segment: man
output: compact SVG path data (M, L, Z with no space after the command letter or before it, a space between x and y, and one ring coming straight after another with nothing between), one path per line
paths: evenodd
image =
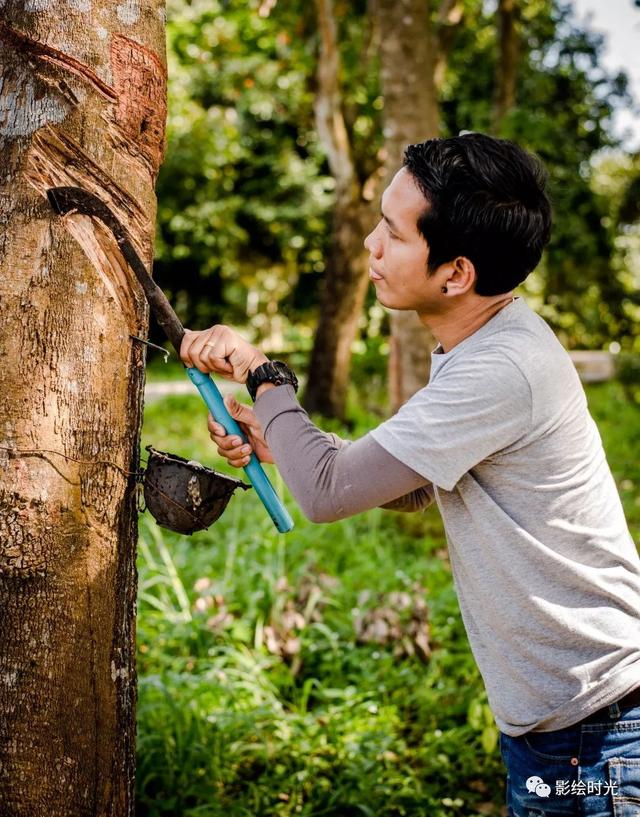
M370 254L370 276L380 302L390 308L415 310L437 339L429 383L388 420L358 441L346 442L315 427L295 399L296 377L282 364L274 364L227 326L186 334L181 353L184 362L246 383L255 402L254 410L230 400L230 411L246 428L250 446L231 436L210 419L208 427L220 453L236 466L246 465L251 446L262 461L276 463L297 502L312 521L329 522L376 506L415 511L436 500L442 516L463 620L501 735L501 751L507 770L507 796L510 815L541 814L640 815L640 563L585 395L570 359L546 323L512 292L536 266L550 234L551 212L540 163L513 143L474 133L455 138L430 140L406 149L404 164L382 197L382 218L364 243Z

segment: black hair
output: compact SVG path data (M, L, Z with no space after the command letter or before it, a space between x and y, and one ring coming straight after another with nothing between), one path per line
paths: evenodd
M538 159L510 141L472 132L458 137L433 139L406 147L404 164L428 203L416 226L429 246L427 269L431 275L440 265L460 256L468 258L474 265L477 276L475 291L481 295L494 295L508 292L521 283L537 265L550 236L552 218L550 202L545 190L548 175Z

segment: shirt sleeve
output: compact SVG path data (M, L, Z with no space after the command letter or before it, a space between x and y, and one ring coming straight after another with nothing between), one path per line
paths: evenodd
M481 462L514 444L530 430L532 413L531 391L527 380L516 363L503 353L485 352L481 355L453 360L438 371L436 378L404 404L396 414L371 432L375 440L385 449L432 483L450 492L462 476Z
M267 390L256 400L254 409L276 464L286 484L307 517L314 522L334 521L379 506L394 510L415 511L427 506L433 499L432 487L426 479L390 454L368 434L356 441L344 441L335 435L325 433L315 426L297 400L293 388L287 385Z
M380 505L382 509L407 513L422 511L434 501L434 495L431 483L427 483L389 502ZM380 459L374 461L373 466L383 468L387 471L398 466L394 457L390 463L387 457L387 453L372 438L371 442L374 447L380 449L376 453ZM334 433L325 433L327 438L339 448L343 448L350 445L353 441L345 440Z

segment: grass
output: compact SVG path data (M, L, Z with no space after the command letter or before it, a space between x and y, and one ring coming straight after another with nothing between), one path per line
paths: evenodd
M278 535L252 491L235 495L221 519L208 530L186 538L158 528L146 513L141 519L139 562L139 725L137 814L153 816L328 815L428 815L432 817L471 817L503 814L504 771L496 744L497 733L460 619L437 509L410 516L374 511L324 527L305 521L284 489L284 498L297 526L292 534ZM638 412L615 382L588 388L588 394L634 535L640 530L640 509L636 487L640 481L640 424ZM142 442L224 469L207 435L204 408L196 396L166 398L147 406ZM355 437L379 421L359 412Z
M626 398L624 389L617 382L613 382L591 385L587 390L590 409L599 427L607 457L619 491L633 540L640 543L640 410L639 405Z

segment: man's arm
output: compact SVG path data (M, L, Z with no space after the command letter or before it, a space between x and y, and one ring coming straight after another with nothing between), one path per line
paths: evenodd
M421 486L389 502L379 506L386 510L391 510L399 512L415 512L423 510L433 502L434 498L432 484L428 482ZM352 441L345 440L334 433L324 432L331 443L341 449L352 444ZM388 464L386 458L381 458L380 463L380 467L383 471ZM389 455L382 449L382 453Z
M415 511L426 507L433 499L432 486L428 481L391 455L369 435L353 442L346 442L325 433L315 426L297 400L291 386L279 386L259 393L254 408L273 458L289 489L307 517L313 522L330 522L379 506L395 510Z
M431 483L390 454L369 435L345 446L316 427L297 401L292 387L263 383L256 392L255 414L245 406L244 411L251 420L257 418L258 424L245 423L252 448L263 462L275 461L286 483L307 517L313 521L333 521L379 506L400 510L418 510L433 500ZM185 331L181 349L181 360L188 366L194 366L204 372L216 372L241 383L246 382L248 373L268 359L229 327L219 325L200 332ZM226 456L231 464L241 466L247 463L250 450L232 437L216 436L217 424L211 418L209 426L221 454ZM242 423L243 408L238 403L231 414Z
M268 435L278 453L278 461L267 441L258 417L253 409L230 396L224 400L231 415L240 425L249 440L245 443L236 435L227 435L223 427L210 416L208 426L212 440L217 444L219 454L237 468L247 464L252 449L262 462L277 462L285 480L307 516L316 521L331 521L378 506L391 510L410 512L423 509L434 499L431 483L406 466L377 443L370 434L355 442L343 440L338 435L321 431L310 420L295 398L291 389L291 395L283 392L270 398L272 410L284 409L276 424L271 410L269 422L270 431L276 430L276 437ZM303 468L294 468L298 459L305 464ZM262 408L268 403L257 398ZM306 448L313 447L311 454Z

